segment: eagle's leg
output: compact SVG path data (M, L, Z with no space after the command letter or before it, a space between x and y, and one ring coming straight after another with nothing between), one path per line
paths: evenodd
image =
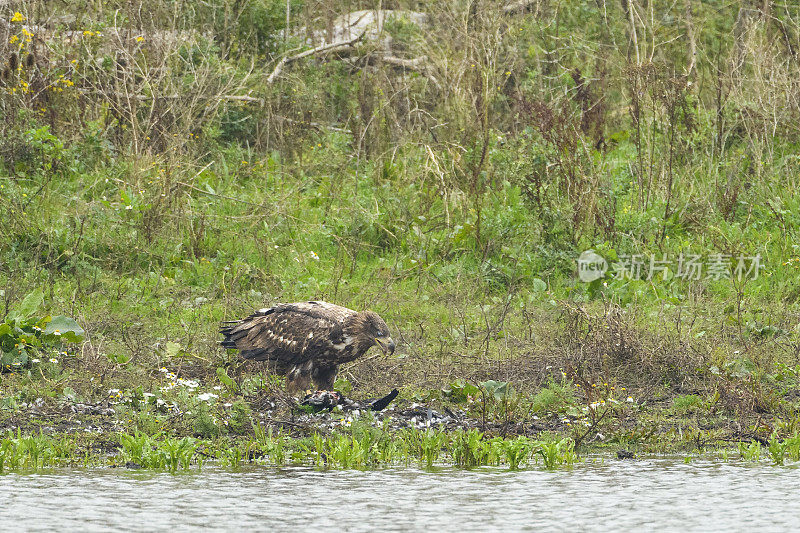
M311 381L311 376L309 372L299 367L295 367L287 374L286 387L286 391L289 393L294 393L304 391L309 389L309 385Z
M332 365L328 366L316 366L312 372L312 377L319 391L320 390L325 390L330 391L334 389L334 385L338 369L338 365Z

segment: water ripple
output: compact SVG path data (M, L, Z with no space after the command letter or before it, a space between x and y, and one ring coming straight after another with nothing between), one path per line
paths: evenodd
M2 530L162 531L179 530L227 531L236 529L277 530L329 528L346 531L407 531L564 530L597 531L620 530L699 531L762 528L770 530L794 530L800 521L800 511L794 491L800 481L800 469L695 461L688 465L674 458L578 465L569 470L549 471L535 469L513 472L497 468L462 470L447 468L425 471L407 468L364 471L319 471L308 468L252 468L238 472L208 469L201 473L171 474L106 470L81 470L0 476L0 493L4 495L0 516Z

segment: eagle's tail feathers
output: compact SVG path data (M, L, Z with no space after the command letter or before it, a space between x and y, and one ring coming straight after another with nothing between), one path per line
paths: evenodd
M226 348L237 348L237 341L246 335L248 330L246 329L237 331L237 326L240 322L238 321L230 325L220 328L220 332L224 337L220 344Z
M259 361L266 361L270 359L270 351L262 348L255 348L251 349L241 350L241 354L244 359Z

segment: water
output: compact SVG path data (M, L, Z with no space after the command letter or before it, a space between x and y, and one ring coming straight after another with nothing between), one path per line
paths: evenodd
M131 530L163 531L302 530L327 528L333 531L423 531L549 530L596 531L622 530L697 531L746 530L760 528L771 531L796 530L800 522L797 490L800 486L800 468L698 461L686 464L680 459L658 459L579 464L571 469L552 471L535 469L513 472L499 468L464 470L446 468L424 471L410 468L363 471L319 471L309 468L283 468L253 467L236 472L213 469L175 475L140 471L100 470L63 470L31 474L8 474L0 477L0 530L116 531Z

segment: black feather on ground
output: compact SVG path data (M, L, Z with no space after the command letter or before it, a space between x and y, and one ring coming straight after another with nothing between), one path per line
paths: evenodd
M397 397L399 393L397 389L393 389L389 394L373 402L370 407L371 411L380 411L384 409Z

